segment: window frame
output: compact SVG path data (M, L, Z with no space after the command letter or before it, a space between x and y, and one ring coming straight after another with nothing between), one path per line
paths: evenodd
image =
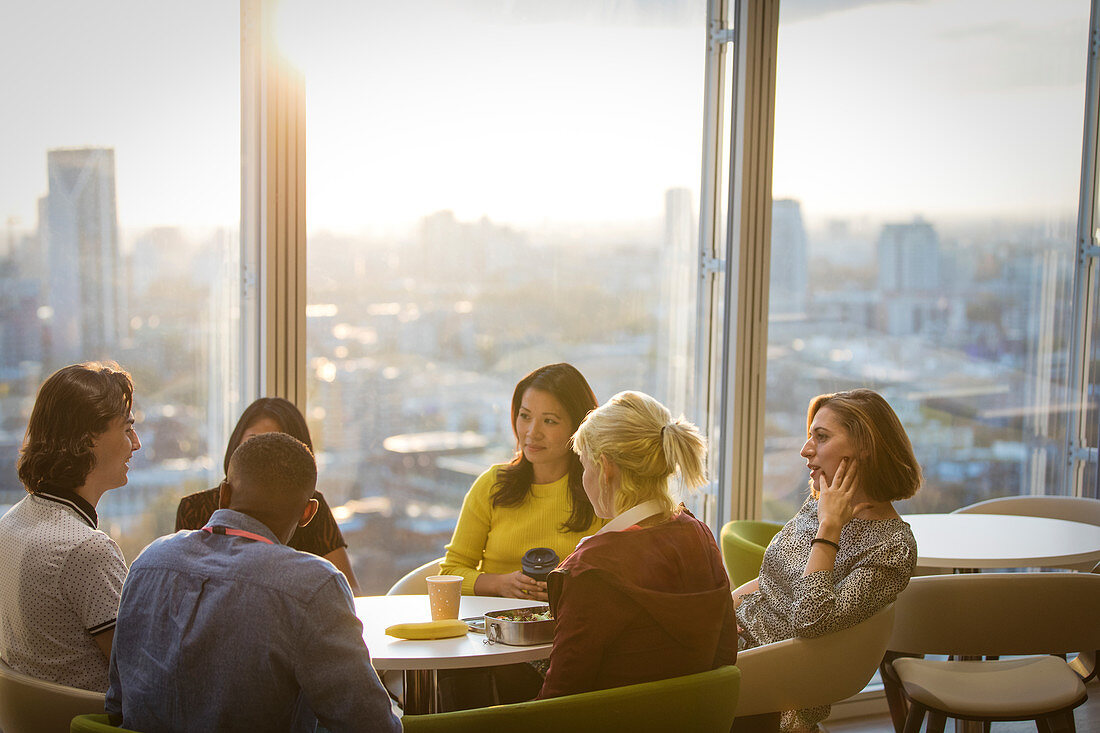
M262 396L285 397L304 412L306 405L306 117L304 76L280 53L275 32L278 0L241 0L241 238L241 373L238 377L242 406Z
M1100 303L1097 290L1100 285L1100 247L1097 240L1097 206L1098 146L1100 142L1100 0L1092 0L1090 10L1090 26L1088 39L1080 189L1077 228L1077 251L1074 265L1073 318L1069 356L1068 384L1073 400L1073 408L1068 415L1070 422L1067 434L1065 485L1059 488L1064 495L1100 498L1100 464L1097 445L1088 445L1089 421L1100 420L1100 411L1092 404L1097 386L1094 381L1098 375L1091 371L1090 365L1097 308ZM1090 470L1093 474L1090 486L1085 479Z
M701 198L699 315L696 363L701 364L699 408L711 447L710 464L714 505L705 518L716 535L724 523L736 518L758 518L762 507L765 399L771 235L771 188L779 11L779 0L711 0L708 9L707 125L704 143L704 177ZM727 170L724 182L711 167L724 164ZM726 160L711 161L712 151L724 151ZM728 125L723 125L721 114L728 114ZM724 212L724 227L717 225ZM723 113L711 113L712 106Z

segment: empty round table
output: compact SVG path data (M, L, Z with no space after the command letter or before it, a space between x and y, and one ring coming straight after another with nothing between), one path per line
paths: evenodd
M1062 520L1025 516L985 514L910 514L901 516L912 528L917 543L919 568L985 569L1031 567L1052 567L1089 562L1100 562L1100 526Z

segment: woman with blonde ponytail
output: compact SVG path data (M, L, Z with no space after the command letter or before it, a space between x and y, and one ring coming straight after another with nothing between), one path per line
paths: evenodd
M544 698L609 688L701 672L735 662L737 642L736 626L728 580L717 545L708 527L694 518L670 493L669 480L675 473L686 488L696 488L705 482L706 443L696 427L682 418L673 419L669 411L653 398L640 392L622 392L588 415L573 437L573 447L583 466L583 485L598 517L610 520L598 533L585 539L547 580L549 600L558 623L548 673L539 697Z

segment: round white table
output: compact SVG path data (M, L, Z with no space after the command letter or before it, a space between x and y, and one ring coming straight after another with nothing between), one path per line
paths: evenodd
M1025 516L985 514L908 514L901 517L911 525L917 543L919 568L988 569L996 568L1051 567L1079 563L1100 561L1100 526L1062 520Z
M431 712L436 706L436 670L496 666L548 658L552 647L551 643L529 646L512 646L500 643L488 644L483 633L472 632L460 637L430 640L405 640L385 635L385 629L393 623L431 621L427 595L359 596L355 600L357 615L364 627L363 636L376 670L401 670L405 678L405 713L412 714ZM463 596L460 602L460 618L481 617L484 613L544 604L536 601L493 597Z

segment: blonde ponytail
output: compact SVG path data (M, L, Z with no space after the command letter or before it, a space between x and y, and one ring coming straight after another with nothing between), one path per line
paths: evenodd
M683 485L690 489L698 488L706 483L705 463L706 453L706 442L696 426L680 416L663 427L663 448L668 464L678 469Z
M573 440L574 450L580 455L586 455L599 467L601 456L605 456L618 466L621 478L615 509L619 513L645 501L656 500L662 504L661 518L668 519L677 504L669 491L668 478L679 470L683 485L690 489L703 485L706 481L705 472L706 443L696 426L681 417L674 420L667 408L650 396L640 392L626 391L616 395L588 415L576 432Z

